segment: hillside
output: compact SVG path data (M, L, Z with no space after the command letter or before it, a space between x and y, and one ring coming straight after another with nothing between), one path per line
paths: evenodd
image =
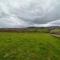
M60 26L53 26L49 27L32 27L20 28L0 28L0 32L49 32L54 29L59 28L60 30Z

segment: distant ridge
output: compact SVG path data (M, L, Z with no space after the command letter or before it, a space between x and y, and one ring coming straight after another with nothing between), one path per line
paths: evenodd
M0 32L18 32L31 31L35 31L39 29L47 29L52 30L50 29L60 28L60 26L56 26L44 27L35 27L34 26L30 27L20 28L0 28Z

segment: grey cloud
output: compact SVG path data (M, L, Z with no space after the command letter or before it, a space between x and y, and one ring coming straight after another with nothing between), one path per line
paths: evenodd
M59 18L60 20L60 1L58 0L0 0L0 27L3 27L1 28L6 27L21 27L34 26L34 25L37 26L44 26L45 25L46 26L53 25L57 23L57 25L59 25L58 22L59 19L59 23L60 22ZM49 22L53 22L55 23L50 24L52 23ZM55 22L53 21L57 21Z

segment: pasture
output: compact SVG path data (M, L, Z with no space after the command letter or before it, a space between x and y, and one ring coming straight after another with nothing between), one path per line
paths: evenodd
M47 33L43 33L35 32L37 33L33 32L25 32L23 33L19 32L21 33L17 32L0 32L0 60L60 60L60 38L59 38L52 36L51 35L51 34Z

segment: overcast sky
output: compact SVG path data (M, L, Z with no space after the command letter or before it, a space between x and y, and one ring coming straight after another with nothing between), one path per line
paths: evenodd
M7 28L12 27L20 27L35 26L49 26L56 25L60 25L60 0L0 0L0 28L5 28L9 27Z

